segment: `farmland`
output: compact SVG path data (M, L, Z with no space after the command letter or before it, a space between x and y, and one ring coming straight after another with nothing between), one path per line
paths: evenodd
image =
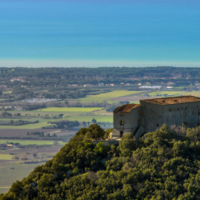
M0 183L0 193L8 191L13 182L17 180L21 180L30 173L33 169L39 165L41 165L45 162L53 157L60 149L65 143L60 143L55 146L49 146L36 148L32 147L33 148L10 148L6 150L1 150L0 153L0 172L1 176ZM32 144L32 142L27 141L11 140L8 142L18 142L22 144ZM46 142L42 141L33 141L34 145L36 142L38 145L43 144L47 144ZM4 141L0 140L1 144Z
M149 93L148 92L149 96L153 96L162 95L162 96L167 95L171 96L172 95L180 96L181 95L189 95L185 92L181 91L158 91Z
M4 192L8 191L13 182L15 182L17 180L22 180L22 178L27 176L38 164L32 164L26 165L28 164L22 164L14 163L13 166L16 169L10 169L11 165L8 161L7 163L5 163L1 164L0 171L1 176L0 183L0 193L4 193Z
M53 145L54 141L50 141L38 140L1 140L0 138L0 144L3 144L7 142L10 143L18 143L22 145L34 145L32 144L39 145ZM59 143L60 145L64 145L66 143L60 142Z
M133 91L119 90L115 90L117 91L107 92L109 93L104 93L96 95L91 95L84 97L86 98L81 98L77 100L83 102L93 102L91 101L98 102L102 102L104 101L111 102L113 101L109 99L120 97L129 95L133 95L137 93L140 93L140 91Z
M0 160L12 160L12 155L4 154L0 154Z
M98 122L113 122L113 116L105 115L81 115L77 116L71 116L68 118L66 118L72 121L76 120L79 121L91 121L94 117L97 121Z
M48 108L42 109L34 111L35 112L39 112L37 113L43 112L58 113L82 113L91 112L96 110L100 110L103 108L90 108L74 107L50 107Z

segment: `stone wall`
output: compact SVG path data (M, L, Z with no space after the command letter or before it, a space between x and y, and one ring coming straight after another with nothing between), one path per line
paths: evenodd
M125 112L118 113L114 113L113 118L114 116L113 123L114 121L113 127L114 127L112 136L115 137L120 137L120 132L123 132L123 134L132 133L136 132L135 131L138 127L138 122L140 118L139 115L139 111L141 110L141 106L139 107L137 107L131 110L129 113ZM120 125L120 121L122 120L124 121L124 125Z
M164 106L163 119L163 123L164 123L170 126L171 125L182 126L183 122L184 123L189 127L195 127L199 125L200 119L199 121L200 106L200 102L194 102L190 103L184 103L180 104L168 105Z
M163 122L163 106L157 104L153 104L148 102L143 102L142 100L141 104L142 108L142 124L144 128L145 132L149 132L154 131L160 127L162 126Z
M160 127L164 124L166 124L169 126L174 125L178 126L182 126L184 122L186 126L191 127L195 127L199 125L200 119L200 115L199 117L200 111L200 102L194 102L177 104L163 105L155 104L147 102L141 101L143 116L144 116L143 125L145 129L145 132L154 131Z

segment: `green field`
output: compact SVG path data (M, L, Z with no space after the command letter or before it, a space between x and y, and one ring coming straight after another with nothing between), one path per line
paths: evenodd
M49 125L47 125L47 122L41 122L39 123L26 125L18 126L8 126L4 125L0 126L0 129L34 129L41 128Z
M38 120L39 122L40 123L31 124L16 126L4 125L0 125L0 129L34 129L41 128L49 125L47 123L50 121L58 121L58 118L57 120L55 119L47 119L37 118L39 119L35 118L29 119L23 118L19 118L21 119L19 120L29 121L33 121ZM2 119L1 117L0 121L9 121L12 119ZM19 119L14 119L12 118L13 121L18 121Z
M14 182L18 180L22 180L24 177L28 176L30 172L34 170L34 168L38 166L38 165L42 165L44 163L34 164L13 164L14 169L10 169L11 165L10 163L5 163L7 164L2 164L0 168L0 172L1 176L0 181L0 193L3 193L9 190L10 187Z
M91 121L94 117L97 121L98 122L113 122L113 116L111 115L104 115L106 116L100 115L79 115L77 116L71 116L67 119L73 121L74 121L78 120L76 121L83 121L88 122L88 121L92 122Z
M86 102L93 102L91 101L98 102L103 102L105 100L109 102L109 98L110 99L118 97L126 96L136 94L134 93L139 93L142 91L132 91L120 90L116 90L116 91L105 93L97 95L89 95L84 98L77 99L79 100L77 101Z
M35 129L44 127L49 126L48 122L63 120L78 121L83 121L92 122L90 121L94 118L93 117L99 122L112 122L113 120L113 116L111 115L103 115L99 114L95 115L94 113L89 114L91 113L71 113L69 115L62 117L64 118L58 119L46 119L38 118L26 119L25 117L21 118L21 120L28 121L33 121L37 119L38 121L39 119L39 123L25 125L17 126L4 125L0 125L0 129ZM11 119L2 119L1 117L0 121L10 121ZM20 119L12 119L13 121L17 121ZM53 128L52 131L54 130Z
M11 94L13 92L11 91L5 91L7 92L3 92L3 94Z
M53 145L54 141L38 140L0 140L0 144L5 144L6 142L13 143L20 143L22 145L33 145L31 144L40 145ZM59 145L64 145L65 143L63 142L59 142Z
M91 112L96 110L100 110L103 108L91 108L75 107L51 107L47 108L39 110L33 111L36 112L44 112L59 113L84 113Z
M186 94L189 95L200 97L200 91L197 91L188 93Z
M186 92L178 91L155 91L157 92L153 92L149 93L150 96L163 95L165 94L170 95L174 95L178 96L183 95L187 95L187 93Z
M4 154L0 154L0 160L12 160L13 155L12 157L12 155Z

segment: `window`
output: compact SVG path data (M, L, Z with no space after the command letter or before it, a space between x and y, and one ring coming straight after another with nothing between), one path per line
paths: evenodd
M185 107L185 110L187 110L187 107Z
M120 123L120 125L124 125L124 120L121 120Z
M176 109L179 111L179 108Z
M157 124L157 127L159 127L159 124Z
M171 112L171 109L169 109L169 112Z
M182 109L183 111L183 106Z
M190 110L190 105L189 108Z

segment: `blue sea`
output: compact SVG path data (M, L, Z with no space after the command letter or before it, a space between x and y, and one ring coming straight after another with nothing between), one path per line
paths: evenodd
M130 1L126 0L122 1L118 0L97 1L85 0L80 1L74 0L66 0L61 1L57 0L45 1L30 0L24 1L4 1L0 0L0 66L12 67L17 66L37 67L46 66L61 66L65 67L84 66L86 67L107 66L200 66L200 2L192 0L185 1L176 0L172 1L158 0L134 0Z

